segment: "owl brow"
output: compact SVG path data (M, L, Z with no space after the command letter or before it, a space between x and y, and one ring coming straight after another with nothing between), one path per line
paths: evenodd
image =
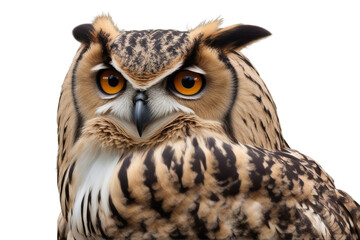
M106 64L102 63L101 63L99 64L98 64L91 68L92 73L93 72L97 72L97 71L110 68L110 66Z
M101 29L97 36L97 38L102 48L102 56L104 60L105 63L109 63L111 60L111 59L108 47L107 46L109 42L109 40L110 34L105 32Z
M199 35L196 39L195 37L193 44L189 50L186 56L182 67L185 68L191 67L191 66L195 65L195 61L198 54L200 42L202 37L202 35Z
M179 69L180 69L183 64L184 63L180 62L174 66L174 67L153 80L152 84L148 86L140 86L135 83L131 78L131 77L127 75L125 71L124 71L118 66L117 62L112 60L110 63L110 66L114 67L117 71L121 73L126 80L130 82L130 83L134 88L139 89L145 90L149 87L154 85L160 81L173 73Z
M202 69L196 65L193 65L184 69L186 70L198 73L204 75L207 73Z

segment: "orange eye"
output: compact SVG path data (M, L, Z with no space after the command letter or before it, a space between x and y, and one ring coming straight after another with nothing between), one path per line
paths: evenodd
M97 78L98 85L101 90L106 94L111 95L115 94L121 91L125 86L125 80L123 76L120 73L113 69L106 69L99 72Z
M174 89L175 90L179 93L186 96L192 96L200 92L203 88L205 84L205 82L203 79L202 75L198 73L186 70L176 73L176 74L172 80L171 84Z

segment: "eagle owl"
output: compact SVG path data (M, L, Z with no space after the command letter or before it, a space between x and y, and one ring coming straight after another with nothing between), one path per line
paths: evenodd
M283 137L274 102L267 88L250 62L239 50L255 41L270 35L266 29L250 25L236 25L219 29L220 20L202 24L190 31L162 30L124 31L117 28L109 16L100 16L91 24L83 24L73 29L73 35L81 44L63 84L58 107L58 149L57 172L61 211L58 221L58 239L239 239L358 239L360 235L360 206L346 193L335 188L333 181L314 160L297 151L290 149Z

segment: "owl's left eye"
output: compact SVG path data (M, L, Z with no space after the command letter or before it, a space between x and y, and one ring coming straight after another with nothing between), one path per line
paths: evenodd
M99 72L97 76L97 83L100 90L104 93L108 95L113 95L118 93L124 89L125 87L125 80L123 76L120 73L113 69L104 69Z
M186 70L178 72L177 71L174 76L169 79L169 84L170 88L174 93L179 94L183 97L186 98L193 98L194 96L198 96L199 93L204 89L205 85L205 81L202 75L198 73Z

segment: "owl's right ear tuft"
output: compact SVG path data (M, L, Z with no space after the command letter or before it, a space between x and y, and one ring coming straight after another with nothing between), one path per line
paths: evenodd
M83 24L78 26L73 29L73 35L76 40L80 42L88 45L92 40L93 42L94 34L94 28L92 24Z

